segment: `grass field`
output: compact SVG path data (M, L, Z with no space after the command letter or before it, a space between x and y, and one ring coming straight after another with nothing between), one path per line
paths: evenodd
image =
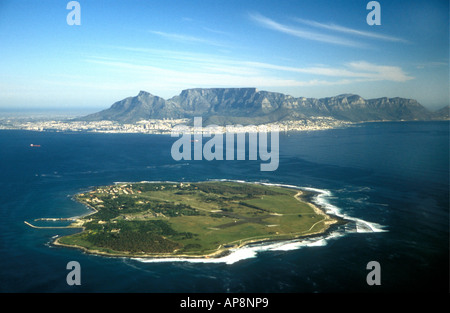
M81 219L83 224L84 232L60 238L58 244L80 247L92 252L113 255L154 256L165 255L205 256L254 241L269 240L284 240L324 232L335 220L301 198L305 191L275 186L248 183L228 182L156 183L147 182L99 187L92 191L76 196L77 200L94 208L97 212Z

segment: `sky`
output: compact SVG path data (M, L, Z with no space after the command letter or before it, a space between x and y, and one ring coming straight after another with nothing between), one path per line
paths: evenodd
M207 1L191 0L138 1L134 0L79 0L79 13L65 0L0 0L0 109L61 109L82 108L94 111L110 107L114 102L137 94L142 90L167 99L180 94L182 90L192 88L255 87L261 90L285 93L295 97L324 98L346 93L357 94L366 99L385 97L399 97L415 99L432 111L449 104L449 1L441 0L422 1L412 0L379 1L379 11L367 6L370 1L350 0L290 0L211 0ZM72 21L79 16L80 25L70 25L67 16ZM369 20L378 20L380 25L369 25Z

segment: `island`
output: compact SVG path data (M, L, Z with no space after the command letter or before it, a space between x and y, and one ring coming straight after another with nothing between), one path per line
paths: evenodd
M101 186L75 196L76 200L92 208L92 213L78 218L73 218L70 227L81 228L81 232L57 238L54 245L84 249L85 252L109 256L132 257L160 257L205 258L221 257L240 247L254 243L289 240L319 235L329 230L331 225L343 222L338 218L327 214L310 201L314 193L294 188L255 183L226 181L207 181L203 182L152 182L118 183L108 186Z

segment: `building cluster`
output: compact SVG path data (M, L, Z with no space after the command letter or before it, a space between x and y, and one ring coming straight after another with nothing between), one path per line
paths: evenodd
M228 132L241 133L246 133L277 130L281 132L298 131L308 131L319 130L343 127L352 123L342 121L329 117L313 117L307 119L283 121L259 125L234 125L220 126L206 125L200 128L192 126L186 126L190 119L162 119L144 120L131 124L123 124L112 121L94 121L90 122L82 121L55 121L57 120L7 123L0 123L0 129L18 129L34 131L76 132L115 133L132 133L155 134L171 134L174 130L176 126L184 126L181 128L177 128L192 133L224 133Z
M106 194L114 197L120 194L131 195L135 194L134 190L131 187L131 185L126 184L122 184L120 185L116 185L106 188L99 188L95 191L91 191L91 193ZM138 194L141 191L137 191Z

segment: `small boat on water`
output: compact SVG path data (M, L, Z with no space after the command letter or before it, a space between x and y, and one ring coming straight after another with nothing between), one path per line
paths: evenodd
M41 145L31 144L30 143L30 147L41 147Z

